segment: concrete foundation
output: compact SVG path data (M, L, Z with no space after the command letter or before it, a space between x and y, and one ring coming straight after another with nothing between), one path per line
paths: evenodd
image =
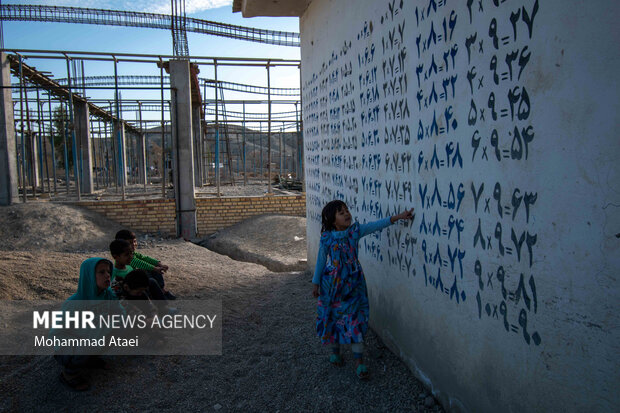
M0 53L0 83L1 87L0 92L2 95L0 102L0 205L9 205L18 202L18 172L17 168L15 132L14 126L13 103L11 93L10 64L5 53Z
M175 191L175 196L178 224L177 229L178 235L186 239L191 239L196 237L197 230L194 185L194 160L193 156L192 115L190 80L190 69L188 60L171 60L169 64L172 101L172 110L171 117L172 121L173 169L173 184Z

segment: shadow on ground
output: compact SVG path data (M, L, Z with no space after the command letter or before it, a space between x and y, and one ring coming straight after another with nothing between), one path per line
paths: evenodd
M91 371L90 378L92 389L83 393L71 392L59 382L60 368L52 357L0 356L0 411L44 411L85 410L120 411L135 409L151 411L231 411L248 412L307 411L311 412L338 411L442 411L401 360L384 347L373 332L368 333L366 352L371 378L369 382L360 382L355 375L350 350L345 351L345 367L332 367L328 362L329 350L321 346L314 330L316 301L311 295L310 273L301 271L273 272L260 265L235 260L182 240L161 240L140 251L158 258L171 267L166 277L169 288L181 299L221 299L223 311L223 350L221 356L119 356L111 360L112 369L108 371ZM9 292L5 299L65 299L76 290L79 262L92 255L109 257L105 250L87 254L83 252L0 251L0 279L7 280L1 287ZM11 289L11 285L19 285L21 289Z

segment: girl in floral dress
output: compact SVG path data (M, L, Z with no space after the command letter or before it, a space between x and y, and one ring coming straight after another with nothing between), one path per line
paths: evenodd
M361 379L368 379L368 368L363 362L363 340L368 327L369 307L366 285L362 269L358 259L358 243L360 238L373 232L378 231L400 220L413 220L413 209L401 213L397 215L366 224L355 223L351 225L352 220L351 215L345 203L339 200L335 200L328 203L322 210L322 226L319 250L313 281L313 296L318 298L318 309L316 325L317 333L323 344L332 345L332 352L329 363L340 366L343 362L340 352L340 345L351 343L353 355L356 362L356 374Z

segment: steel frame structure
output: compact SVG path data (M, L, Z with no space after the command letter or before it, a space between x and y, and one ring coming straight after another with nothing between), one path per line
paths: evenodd
M122 86L129 85L160 85L160 78L157 76L135 75L120 75L117 77L118 85ZM257 94L267 95L268 91L266 87L239 83L222 81L217 82L219 87L226 90ZM114 85L115 80L113 76L89 76L83 78L83 83L78 84L81 86L94 87L109 86ZM299 96L299 88L271 88L271 95L286 96ZM201 84L206 84L210 88L215 88L215 81L212 79L197 77ZM55 79L60 85L67 85L67 78ZM170 80L168 76L164 76L164 84L169 85Z
M73 145L73 153L79 149L69 138L73 125L68 121L59 132L52 114L59 106L67 107L69 102L86 102L91 110L90 123L94 161L96 189L118 187L116 178L119 173L120 143L114 139L112 122L121 122L126 125L129 184L139 183L138 175L134 171L137 165L138 137L142 134L161 135L161 171L162 196L167 197L166 178L166 166L170 157L169 119L165 116L170 110L170 99L164 97L170 79L162 74L165 62L176 56L118 54L94 52L1 49L8 54L13 75L19 80L12 84L14 95L16 134L21 136L21 141L31 141L30 147L39 146L39 161L31 161L33 151L23 144L18 146L22 194L41 192L57 194L58 165L63 163L54 152L53 135L63 134L66 142L59 150L64 154L64 165L68 165L69 146ZM195 146L201 150L201 185L219 183L215 176L222 158L230 183L234 182L235 176L243 176L243 182L247 183L248 175L260 176L263 183L271 184L271 135L278 137L284 142L274 146L279 155L280 173L292 171L298 176L303 176L301 139L301 117L296 107L301 107L297 88L272 88L268 77L268 87L217 80L217 67L263 67L267 69L279 66L299 69L300 61L292 60L198 56L189 58L193 65L214 67L216 79L196 78L192 86L201 107L203 139L195 141ZM160 76L89 76L54 79L24 62L39 59L58 59L67 61L67 66L75 61L110 61L117 65L127 62L134 62L157 65L161 72ZM122 99L119 91L134 90L161 90L161 99ZM78 184L81 171L70 176L68 168L64 167L67 195L74 191L79 195ZM84 96L90 90L115 90L114 99L90 99ZM223 90L253 95L259 98L225 100ZM295 105L295 111L271 111L272 104ZM200 87L217 91L213 100L200 95ZM267 112L246 111L246 105L267 105ZM226 109L227 104L243 105L243 111ZM48 154L41 155L42 151L51 153L53 180L50 171ZM292 97L288 100L271 100L272 95ZM246 147L249 152L250 171L246 170ZM153 119L149 113L161 112L161 119ZM146 191L147 181L154 178L145 175L144 186ZM36 100L31 97L34 93L38 94ZM264 151L265 140L269 148ZM121 185L123 197L126 189ZM153 124L160 127L153 131ZM73 113L69 106L65 111ZM50 182L54 183L53 191Z

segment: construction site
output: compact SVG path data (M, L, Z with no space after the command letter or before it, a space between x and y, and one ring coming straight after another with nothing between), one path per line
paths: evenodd
M171 15L138 12L74 8L54 6L2 5L2 20L91 24L171 30L174 55L133 55L125 53L81 52L62 50L3 50L4 134L8 153L2 165L7 181L3 186L2 205L39 200L66 201L159 199L175 201L176 234L169 230L167 235L197 236L195 218L187 220L187 215L195 215L197 198L243 196L300 195L303 187L303 156L300 95L299 91L300 61L287 59L198 56L189 56L188 32L289 47L299 47L299 33L264 30L187 18L183 2L177 2ZM277 87L282 77L297 79L294 87ZM255 83L240 83L239 78L252 79ZM184 231L180 222L189 222L189 230Z

